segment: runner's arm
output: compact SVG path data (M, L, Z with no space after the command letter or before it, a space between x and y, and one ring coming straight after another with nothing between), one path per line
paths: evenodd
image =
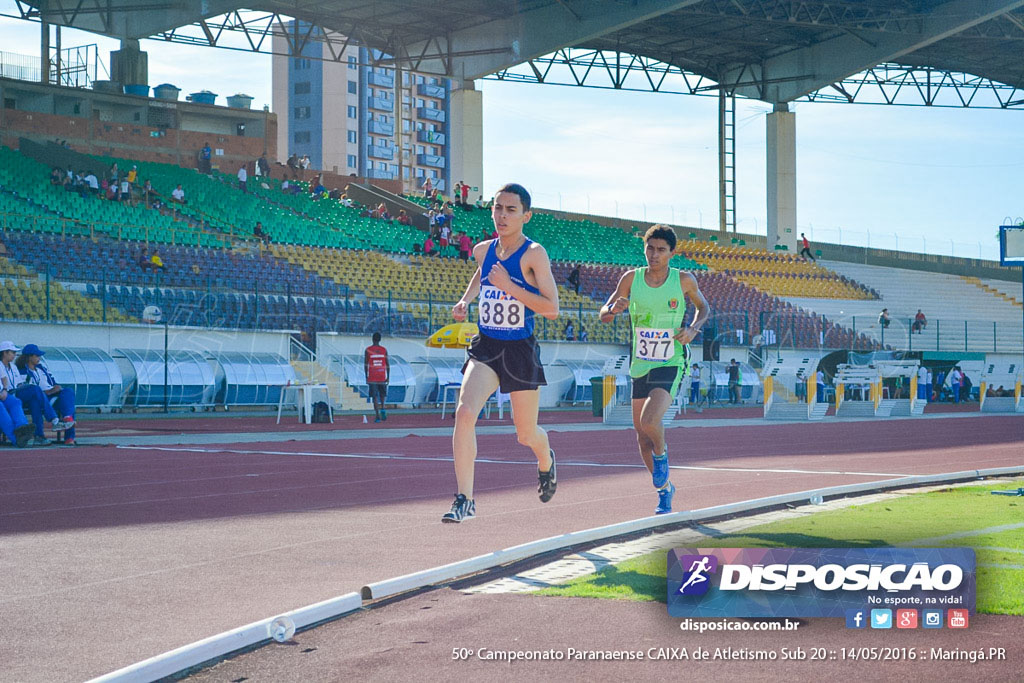
M480 265L478 265L462 297L455 305L452 310L454 319L461 322L467 318L469 305L478 295L480 290L481 272ZM486 240L474 246L473 253L473 258L479 264L483 263L490 240Z
M599 314L599 320L602 322L610 322L619 313L625 310L628 306L628 300L633 281L635 270L630 270L623 274L618 283L616 289L606 302L602 307Z
M680 283L684 294L695 307L695 315L692 323L687 327L680 330L674 337L683 343L688 344L695 338L710 315L710 307L705 297L700 291L696 280L691 273L680 272Z

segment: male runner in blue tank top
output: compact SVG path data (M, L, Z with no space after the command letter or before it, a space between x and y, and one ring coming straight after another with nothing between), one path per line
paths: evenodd
M468 351L469 358L463 368L464 377L456 410L453 443L455 469L458 491L450 510L441 519L447 523L457 523L476 516L473 494L475 461L477 450L475 427L478 415L492 393L497 389L509 394L518 442L532 449L538 461L539 497L545 504L554 495L557 483L555 461L546 432L537 425L540 387L546 383L538 345L533 333L535 313L554 320L559 312L558 293L545 248L523 235L523 228L532 216L530 194L519 184L507 184L495 194L491 213L498 239L485 240L474 247L473 258L479 265L463 296L453 308L453 316L458 322L466 319L470 303L479 295L478 318L479 334L474 338Z

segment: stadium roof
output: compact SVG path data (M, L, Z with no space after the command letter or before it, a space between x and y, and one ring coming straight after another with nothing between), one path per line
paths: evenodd
M122 38L168 37L179 26L198 25L211 45L217 43L217 32L241 30L254 43L240 9L269 13L261 34L284 33L289 18L342 35L395 57L403 67L463 79L477 79L568 47L613 51L651 58L712 80L732 94L779 103L793 101L879 64L891 63L971 74L1024 90L1024 0L585 0L251 0L245 3L230 0L19 0L19 4L41 8L46 21ZM309 40L323 40L300 24L290 33L289 49L298 54Z

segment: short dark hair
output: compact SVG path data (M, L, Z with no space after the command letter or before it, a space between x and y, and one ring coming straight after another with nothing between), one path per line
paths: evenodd
M374 332L372 336L372 340L374 344L378 344L381 340L381 333L379 332Z
M511 193L516 194L520 198L524 212L531 210L531 197L528 191L523 186L516 183L507 183L495 192L495 195L502 193Z
M654 224L646 232L643 239L645 244L651 239L663 239L668 245L670 250L674 252L677 242L676 234L673 229L663 224Z

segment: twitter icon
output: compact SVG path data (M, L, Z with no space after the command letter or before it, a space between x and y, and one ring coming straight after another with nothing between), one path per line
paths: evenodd
M875 629L892 629L892 611L889 609L871 609L871 627Z

